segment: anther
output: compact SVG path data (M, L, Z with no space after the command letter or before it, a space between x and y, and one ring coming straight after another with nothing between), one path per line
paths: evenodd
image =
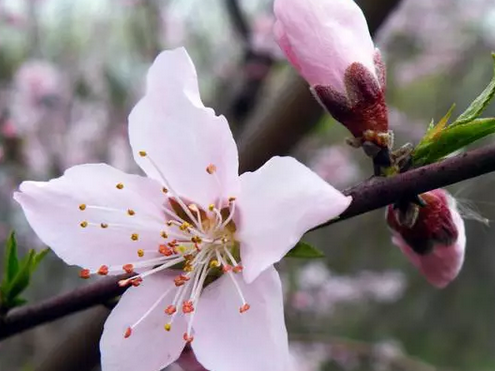
M133 233L132 235L131 233L131 240L136 241L139 239L139 235L137 233Z
M165 256L170 256L174 254L173 250L165 245L159 245L159 253L160 253Z
M188 314L193 312L194 311L194 307L192 301L184 301L182 306L182 310L184 314Z
M135 278L130 280L130 284L135 287L137 287L142 283L143 279L141 277L137 277Z
M222 270L225 273L227 273L231 271L232 270L232 266L227 264L225 265L223 265Z
M229 197L228 201L230 202L228 203L231 203L235 201L236 199L236 197Z
M88 222L87 221L83 221L80 223L80 227L85 228L88 226Z
M216 172L217 169L215 165L213 164L211 164L206 167L206 170L208 174L212 174Z
M167 192L168 194L168 189L164 187L162 187L162 192L166 194Z
M160 231L162 232L160 234L162 238L166 239L168 238L168 234L164 231Z
M147 155L146 151L139 151L139 155L142 157L148 156Z
M243 266L242 265L238 265L233 267L233 271L234 273L238 273L242 271L243 270Z
M109 271L109 270L108 266L104 265L103 265L99 268L97 273L100 275L107 275Z
M240 307L239 311L241 314L249 310L250 309L250 305L246 303Z
M100 227L104 229L108 228L108 224L106 223L102 223L101 222Z
M168 323L164 325L164 329L167 331L170 331L172 326L170 325L172 324Z
M135 211L131 209L128 209L127 212L129 216L133 216L135 215Z
M81 204L80 203L79 208L81 211L85 210L87 206L85 205L87 204Z
M209 264L210 268L216 268L220 266L220 263L216 260L211 260Z
M191 242L196 243L201 243L202 241L201 237L197 236L193 236L191 239Z
M144 250L142 249L138 249L137 252L138 257L143 257L144 255Z
M171 225L172 227L172 220L171 222L170 220L166 222L166 225L170 227Z
M116 186L116 188L120 190L124 188L124 184L122 183L118 183Z
M210 204L208 207L209 211L213 211L215 209L215 205L214 204Z
M82 269L79 274L80 278L87 279L90 277L90 270L88 269Z
M177 310L177 309L174 305L170 305L163 311L167 314L170 315L174 314Z
M189 335L186 333L184 333L183 338L187 343L191 343L194 339L194 337Z
M183 222L179 228L182 231L184 231L191 227L191 226L192 225L187 222Z
M128 327L125 332L124 334L124 338L128 338L130 337L132 333L132 329L129 327Z
M134 268L133 264L127 264L123 265L122 269L127 273L129 273L127 274L133 273L134 269Z

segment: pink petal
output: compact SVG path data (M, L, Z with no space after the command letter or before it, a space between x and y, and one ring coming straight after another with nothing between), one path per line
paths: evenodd
M170 319L169 315L164 314L164 310L173 300L176 290L173 280L173 274L169 273L148 276L139 287L131 287L124 294L106 322L100 344L102 369L106 371L158 371L175 361L181 353L185 345L183 335L187 327L185 319L181 314L174 318L170 332L165 331L164 326ZM132 331L131 335L127 338L123 337L127 328L135 323L149 310L157 303L157 305ZM164 298L160 297L168 291Z
M457 209L456 201L451 195L444 191L447 198L450 212L458 234L457 240L451 245L436 244L431 252L425 255L420 255L416 253L398 233L392 230L392 242L398 246L416 268L423 274L430 284L439 288L444 288L457 277L463 265L465 252L466 238L464 222Z
M79 165L68 169L62 177L46 182L23 182L14 197L23 209L29 223L43 242L68 264L75 264L91 269L97 269L102 265L122 265L138 259L137 249L152 249L158 246L161 240L160 234L164 220L161 207L166 198L161 191L161 186L154 180L134 175L130 175L104 164ZM138 234L138 241L130 239L133 232ZM100 223L105 223L109 226L103 229ZM123 184L122 190L117 188L117 184ZM128 210L134 211L134 216L129 215ZM88 223L85 228L81 227L82 222Z
M200 100L196 72L193 64L184 47L162 52L157 58L148 72L146 96L135 106L129 117L129 131L130 139L136 161L149 176L161 182L166 178L165 186L174 188L182 197L206 207L220 197L236 196L238 190L238 160L236 146L226 119L222 116L216 116L213 110L205 107ZM206 169L211 163L218 169L214 175L207 174ZM143 158L139 155L139 151L145 151L148 155Z
M295 67L311 85L328 85L341 92L345 93L343 79L345 70L354 62L358 62L362 64L375 74L375 69L373 61L374 51L374 45L369 32L365 18L361 10L354 1L344 0L321 1L317 0L275 0L274 9L277 20L283 26L276 31L276 35L282 49L287 50L286 44L290 44L292 56L288 55L290 61L297 60L299 65ZM286 34L283 38L280 33L281 29Z
M192 346L198 360L206 369L218 371L278 371L287 370L290 360L286 327L284 321L282 291L279 275L272 266L261 274L258 279L249 285L245 283L240 276L235 276L242 292L250 306L249 310L241 314L239 310L241 303L236 289L230 278L226 275L207 287L201 297L197 314L194 323L195 337Z
M246 173L241 176L241 193L238 200L239 212L240 216L237 221L239 242L241 242L241 259L244 266L244 277L249 284L264 270L281 259L300 239L305 232L312 228L341 214L351 202L351 198L345 196L323 180L308 168L291 157L274 157L262 167L256 171Z

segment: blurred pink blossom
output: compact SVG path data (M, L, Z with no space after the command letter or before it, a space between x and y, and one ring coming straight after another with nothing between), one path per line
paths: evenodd
M359 166L354 160L352 150L346 146L337 145L333 146L324 147L316 151L309 162L309 167L325 180L338 188L346 187L359 180L361 173Z

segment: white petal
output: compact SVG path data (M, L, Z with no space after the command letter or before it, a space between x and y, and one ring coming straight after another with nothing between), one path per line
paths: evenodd
M134 175L130 175L104 164L79 165L68 169L62 177L46 182L23 182L14 197L21 205L29 223L43 242L68 264L75 264L91 269L96 269L101 265L122 265L138 259L137 249L157 249L161 239L160 232L163 227L164 218L161 209L166 197L161 190L161 186L154 180ZM138 234L137 242L130 239L133 232ZM129 209L136 213L132 216L127 213ZM117 184L123 184L123 189L117 189ZM82 222L89 223L85 228L81 227ZM103 229L100 223L105 223L109 226ZM80 205L85 205L85 210L80 210Z
M329 85L341 92L345 93L343 79L345 71L352 63L359 62L369 69L372 74L376 75L373 61L374 51L374 45L369 32L365 18L361 10L354 1L342 0L323 1L319 0L275 0L274 11L279 24L276 35L281 47L285 52L289 51L289 60L299 62L295 66L308 82L312 85Z
M238 189L238 164L237 149L226 119L222 116L216 116L212 109L204 107L200 99L195 68L185 49L180 48L174 50L162 52L157 58L148 72L148 83L146 95L135 107L129 117L129 131L130 139L136 161L149 176L160 181L165 177L169 187L175 189L181 196L205 207L220 197L236 196ZM211 164L215 165L217 170L215 175L208 174L205 169ZM141 157L138 151L146 151L147 157Z
M291 157L274 157L258 170L252 173L246 173L241 176L241 193L238 200L239 212L240 216L237 221L239 242L241 242L241 258L244 268L244 276L247 282L252 282L262 271L280 260L300 239L306 231L341 214L351 202L351 198L345 196L323 180L308 168Z
M241 303L234 285L230 278L225 275L206 288L200 299L198 310L194 323L195 337L192 346L198 360L206 369L218 371L278 371L287 370L290 359L289 355L287 333L284 321L282 291L280 279L275 269L271 267L261 274L258 279L249 285L245 283L240 276L236 276L243 294L252 308L242 314L238 312Z
M175 294L176 288L173 282L173 274L165 273L148 276L139 287L131 287L124 294L105 323L103 335L100 342L102 369L106 371L158 371L175 361L181 353L185 345L183 335L187 326L183 315L177 315L173 322L171 331L165 331L164 326L169 320L169 316L164 313L164 309L171 304ZM159 299L158 304L151 311L132 331L130 337L123 338L127 328L135 323L155 305ZM168 291L164 298L160 297Z

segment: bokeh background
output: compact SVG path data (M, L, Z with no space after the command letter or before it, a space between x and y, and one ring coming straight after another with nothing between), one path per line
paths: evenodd
M139 172L131 158L126 129L127 114L143 92L145 71L160 50L185 45L197 65L203 101L228 117L239 143L242 170L255 170L268 155L290 152L340 190L371 176L371 166L362 153L344 145L347 130L323 114L272 41L272 0L0 0L0 242L15 228L22 249L41 247L11 195L23 179L46 180L60 175L69 166L89 162L106 162L128 172ZM428 371L435 370L482 371L495 370L495 232L488 225L495 216L494 175L489 175L449 188L461 202L466 216L468 242L465 266L458 279L443 291L430 287L393 245L383 219L382 209L307 235L305 239L326 252L326 258L315 261L287 260L280 264L285 286L286 318L298 370L353 371ZM455 101L458 113L483 89L493 74L490 51L495 50L495 2L491 0L432 0L360 1L374 29L380 26L374 36L387 62L390 122L398 144L418 141L431 119L440 119ZM65 351L66 370L84 369L70 364L71 352L62 347L72 338L86 338L85 327L101 314L91 309L0 342L0 371L50 370L47 359ZM51 253L42 265L26 295L31 303L88 283L79 281L76 267L68 267ZM495 116L495 104L486 113Z

